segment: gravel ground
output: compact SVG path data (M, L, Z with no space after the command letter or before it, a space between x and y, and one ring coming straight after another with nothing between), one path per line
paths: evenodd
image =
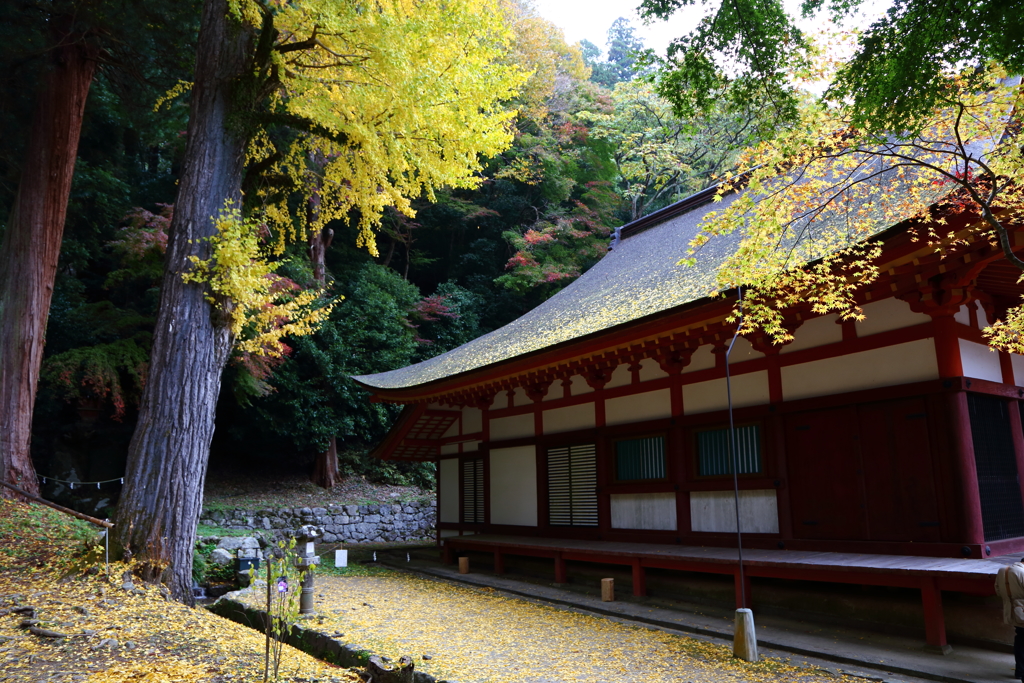
M317 585L318 631L343 634L339 640L394 659L410 654L421 671L462 683L614 681L618 682L681 681L699 683L730 681L812 683L842 680L825 671L794 667L774 659L752 664L733 659L729 648L692 638L637 627L502 596L487 590L471 589L395 572L368 576L318 576Z

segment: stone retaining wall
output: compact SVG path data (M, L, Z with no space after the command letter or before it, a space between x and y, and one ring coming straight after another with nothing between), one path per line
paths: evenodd
M279 532L283 535L291 535L301 526L309 524L318 527L323 535L318 541L328 543L343 542L354 543L367 542L408 541L435 538L436 500L427 502L413 501L401 503L361 505L331 505L325 508L321 507L284 508L251 510L236 509L231 511L203 509L200 521L202 525L228 529Z

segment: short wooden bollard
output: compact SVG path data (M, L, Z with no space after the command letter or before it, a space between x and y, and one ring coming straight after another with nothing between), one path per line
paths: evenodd
M601 595L602 601L615 601L614 586L614 578L605 578L601 580Z
M458 564L459 568L458 570L460 574L469 574L469 557L458 557Z

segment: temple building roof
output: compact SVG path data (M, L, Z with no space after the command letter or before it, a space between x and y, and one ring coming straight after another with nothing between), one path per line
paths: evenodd
M392 371L352 378L372 391L415 389L480 369L498 367L503 363L656 316L671 310L700 305L721 291L716 275L720 266L735 252L742 239L742 231L713 236L695 253L695 265L680 265L707 214L724 209L743 195L743 190L714 201L717 187L712 187L619 228L610 250L598 263L550 299L509 324L436 357ZM912 216L884 219L872 199L852 198L845 211L877 213L873 230L851 234L843 245L842 215L809 212L779 249L799 247L796 251L803 254L824 253L814 242L827 234L825 252L880 235ZM913 182L914 170L881 168L867 157L858 172L887 192L899 193L901 184ZM953 188L935 187L932 202L937 202ZM970 145L972 153L983 154L990 141ZM823 193L829 192L827 181Z

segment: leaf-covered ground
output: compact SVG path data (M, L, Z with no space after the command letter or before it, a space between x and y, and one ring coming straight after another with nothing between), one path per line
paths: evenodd
M366 650L396 659L410 654L419 670L463 683L612 681L619 682L681 681L699 683L730 681L813 683L838 680L829 672L792 666L775 659L751 664L731 658L731 647L544 606L498 594L492 590L471 589L394 572L382 572L369 576L317 576L318 630Z
M122 588L125 566L111 565L109 582L97 552L83 558L84 540L96 535L95 528L47 508L0 500L0 683L66 682L83 683L209 683L262 681L264 639L259 633L199 609L193 609L165 599L157 588L140 584L128 589ZM354 682L360 680L352 672L329 665L286 646L281 672L284 681ZM46 637L31 633L29 627L46 630L66 637Z

